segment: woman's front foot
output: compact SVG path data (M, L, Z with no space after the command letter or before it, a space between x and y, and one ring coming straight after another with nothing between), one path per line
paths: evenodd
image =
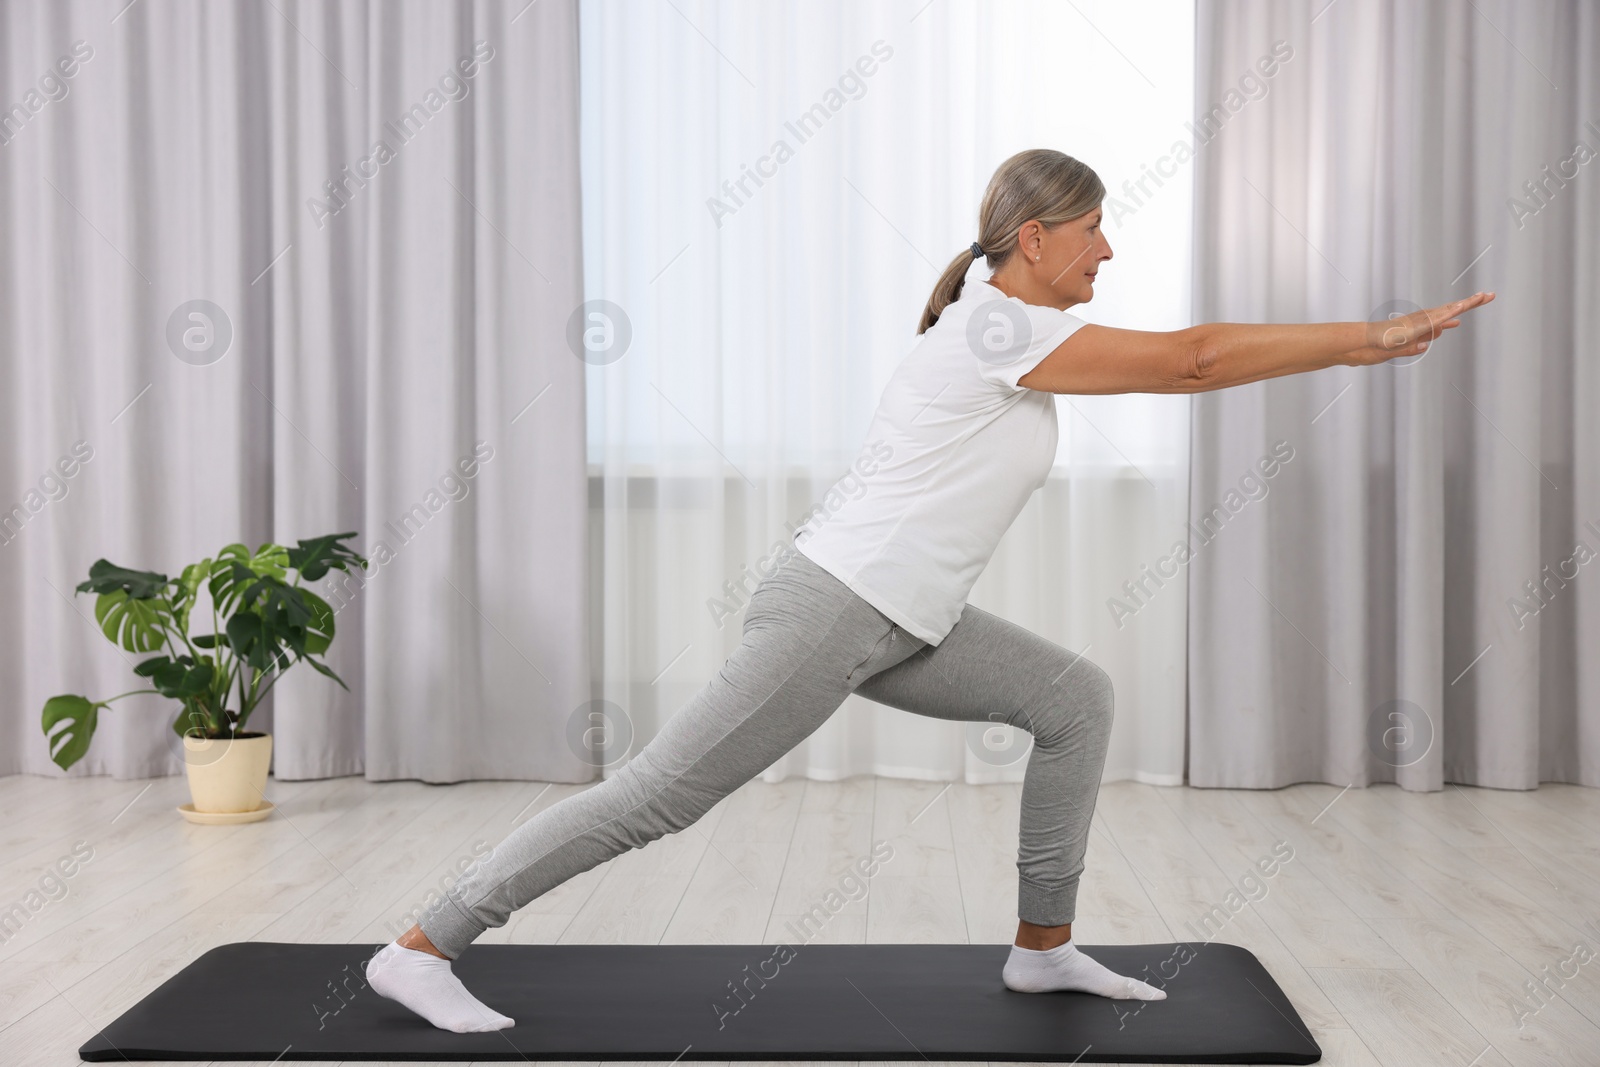
M1080 951L1070 939L1070 924L1049 928L1024 922L1019 925L1018 938L1004 967L1002 977L1007 988L1020 992L1080 991L1115 999L1162 1000L1168 996L1164 991L1139 980L1115 973Z

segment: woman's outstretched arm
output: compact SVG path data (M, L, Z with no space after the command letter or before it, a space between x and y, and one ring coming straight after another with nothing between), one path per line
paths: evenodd
M1460 326L1460 315L1494 299L1493 292L1479 294L1387 321L1289 324L1208 323L1172 332L1132 331L1090 324L1081 327L1017 382L1024 387L1056 393L1097 394L1137 392L1176 393L1208 391L1338 365L1368 365L1420 353L1445 330Z

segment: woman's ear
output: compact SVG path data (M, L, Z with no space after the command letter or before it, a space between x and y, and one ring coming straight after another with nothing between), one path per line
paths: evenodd
M1039 246L1042 228L1038 220L1028 220L1020 227L1017 240L1019 251L1027 261L1033 261L1040 252Z

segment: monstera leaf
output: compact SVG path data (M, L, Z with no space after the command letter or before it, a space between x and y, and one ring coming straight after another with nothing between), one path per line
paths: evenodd
M197 663L190 655L181 655L175 659L165 656L153 657L142 662L133 669L136 675L150 678L157 692L171 698L187 701L207 692L215 675L215 667L209 662Z
M322 655L329 648L335 634L334 610L323 599L306 589L301 588L297 590L311 612L312 618L307 624L304 652L309 655Z
M279 645L285 645L300 655L305 655L308 626L313 621L313 614L300 589L286 585L274 578L265 576L246 588L240 598L240 612L255 610L261 620L260 637L276 654Z
M297 547L287 550L289 564L307 581L318 581L331 569L347 570L351 564L365 566L366 560L341 543L344 539L356 536L355 531L298 541Z
M228 620L226 628L229 644L233 652L241 661L249 664L259 670L265 670L273 660L262 634L263 625L260 617L252 613L240 611Z
M119 588L116 592L102 594L97 598L95 609L96 618L107 638L130 652L149 652L160 648L166 639L166 622L172 618L167 601L159 599L134 599Z
M175 593L169 598L172 605L172 614L180 632L187 632L190 613L197 601L200 587L205 583L211 574L212 560L208 558L198 563L192 564L184 568L179 578L175 580Z
M146 652L160 648L166 638L166 624L172 617L169 603L163 594L171 581L164 575L153 572L135 571L117 566L102 558L91 566L89 579L77 586L75 591L98 593L94 612L102 630L111 641L127 651Z
M117 566L102 558L90 567L90 578L76 586L76 593L93 592L99 594L107 594L119 590L135 599L147 599L159 596L170 580L164 575L153 572L134 571Z
M224 548L212 563L209 589L218 613L226 618L236 609L238 599L244 588L259 578L268 577L283 581L289 564L288 550L279 545L265 543L252 555L242 543L235 543Z
M42 725L50 750L51 759L65 770L86 754L97 722L98 709L109 706L103 702L93 702L85 697L76 695L58 695L47 700L42 713Z

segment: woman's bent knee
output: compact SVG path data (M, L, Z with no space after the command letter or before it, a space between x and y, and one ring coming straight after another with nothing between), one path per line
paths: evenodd
M1086 728L1092 736L1103 739L1109 737L1114 711L1114 688L1109 673L1084 657L1067 653L1068 659L1053 681L1047 685L1036 712L1035 737L1047 743L1063 739Z

